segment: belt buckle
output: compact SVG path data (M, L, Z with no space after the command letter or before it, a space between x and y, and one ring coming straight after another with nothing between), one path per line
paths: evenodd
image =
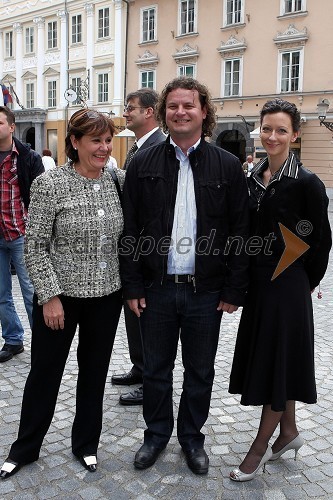
M175 283L177 284L181 284L190 283L191 281L191 276L187 274L183 275L175 274Z

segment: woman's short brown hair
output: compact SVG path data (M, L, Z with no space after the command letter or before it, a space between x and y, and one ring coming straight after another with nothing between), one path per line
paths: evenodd
M70 118L67 129L67 134L65 140L65 152L67 156L72 162L77 162L79 159L77 150L72 146L71 137L72 135L78 140L87 135L100 135L110 131L112 138L115 132L115 127L113 122L107 113L103 113L92 109L82 109L75 112Z

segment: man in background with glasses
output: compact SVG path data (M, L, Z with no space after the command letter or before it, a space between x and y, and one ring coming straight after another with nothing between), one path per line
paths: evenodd
M160 128L155 115L155 108L158 98L158 94L153 89L147 88L142 88L127 95L123 116L126 120L126 127L135 133L135 142L128 152L125 163L123 167L126 170L135 154L140 151L165 141L166 137ZM131 311L126 302L124 306L125 320L130 358L133 365L131 369L128 373L117 375L113 375L111 380L113 385L130 385L140 383L140 387L122 395L119 400L120 404L128 406L137 405L142 405L143 401L142 376L143 366L143 360L142 345L139 326L139 321L136 315Z

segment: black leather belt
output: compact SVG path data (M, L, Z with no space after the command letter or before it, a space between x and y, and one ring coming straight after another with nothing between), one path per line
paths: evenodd
M195 276L188 274L181 275L179 274L175 274L171 275L168 275L166 276L167 280L175 282L177 284L193 283L192 282Z

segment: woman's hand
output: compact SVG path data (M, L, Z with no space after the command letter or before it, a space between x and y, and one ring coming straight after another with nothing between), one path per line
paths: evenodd
M223 312L227 312L230 314L238 310L238 306L233 305L228 303L226 303L222 301L220 301L217 309L218 311L222 310Z
M64 329L64 312L62 304L58 296L54 296L56 297L51 298L47 303L43 304L43 312L44 320L46 325L53 330Z

